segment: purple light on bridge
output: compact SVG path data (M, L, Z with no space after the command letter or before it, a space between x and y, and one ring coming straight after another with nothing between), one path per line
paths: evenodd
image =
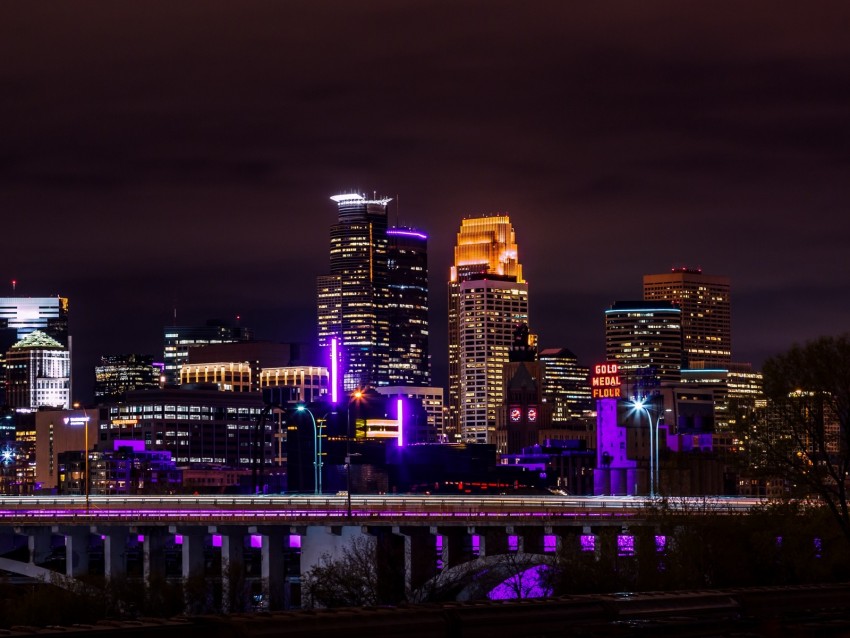
M509 535L508 538L508 543L507 543L509 551L514 552L518 551L519 545L519 537L516 535Z
M822 550L823 548L822 539L818 537L813 538L813 542L815 553L815 558L822 558Z
M138 536L137 534L137 542L140 543L144 543L145 536L143 534L139 534Z
M657 553L662 553L666 552L667 546L667 537L662 535L655 535L655 545Z
M256 549L262 548L262 536L260 535L252 534L250 537L250 547Z
M174 537L174 544L177 545L182 545L183 543L183 535L177 533Z
M513 575L501 583L488 593L488 598L492 600L509 600L521 598L535 598L551 596L552 592L550 587L545 584L545 574L548 569L547 565L535 565L519 573Z
M301 549L301 536L296 534L291 534L289 537L289 547L292 549Z
M480 535L471 535L471 546L472 554L477 557L480 553Z
M557 537L551 534L543 535L543 551L547 553L551 553L557 551Z
M635 552L634 541L634 536L624 534L622 535L618 535L617 539L618 553L619 556L634 556Z
M218 534L214 534L213 536L212 534L212 547L216 547L218 548L222 547L222 536Z
M595 552L596 548L596 535L591 535L584 534L580 536L580 543L581 551L586 552Z

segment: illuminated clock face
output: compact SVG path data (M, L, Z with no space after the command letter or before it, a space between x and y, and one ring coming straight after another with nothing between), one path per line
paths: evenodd
M521 419L521 410L518 408L511 408L510 411L510 418L512 422L519 422Z
M527 416L529 422L535 422L537 418L537 409L532 407L528 409Z

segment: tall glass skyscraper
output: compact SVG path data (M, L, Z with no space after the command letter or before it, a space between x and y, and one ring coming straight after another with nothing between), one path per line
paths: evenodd
M494 443L497 412L503 401L504 388L503 369L508 360L515 328L520 324L528 324L528 284L523 280L514 230L507 215L463 219L458 233L453 265L450 272L449 289L449 427L452 440Z
M368 199L358 194L344 194L330 197L338 206L338 221L330 229L330 273L318 277L318 345L330 355L331 339L336 338L340 351L340 369L344 391L350 391L360 387L389 385L389 330L388 307L389 296L387 208L391 198Z
M728 368L731 361L731 324L730 281L727 277L706 275L700 269L686 268L674 268L668 273L643 276L644 297L646 301L662 300L671 302L681 309L682 336L685 361L688 366Z
M388 271L389 375L390 385L426 387L431 385L431 373L429 352L427 235L415 229L398 227L388 229Z

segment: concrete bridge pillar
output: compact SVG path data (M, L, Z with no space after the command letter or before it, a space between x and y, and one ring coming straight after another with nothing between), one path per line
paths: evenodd
M409 592L415 591L436 574L436 553L435 538L430 529L422 527L403 527L397 526L393 528L393 533L401 536L404 543L403 553L404 557L404 591Z
M284 537L289 536L283 532L289 528L270 527L248 527L249 534L261 536L261 578L264 596L268 603L268 610L275 610L283 609L285 605L284 592L285 568L284 550L283 545Z
M127 527L98 527L92 526L91 533L100 534L103 538L104 564L104 576L108 580L124 577L126 574L126 549L129 530Z
M169 533L177 535L180 535L182 541L181 546L181 575L183 579L188 579L190 576L203 575L204 569L204 552L206 536L206 531L205 527L195 526L169 526Z
M504 554L508 552L508 538L504 527L469 527L468 532L472 535L477 535L479 540L479 558L500 554Z
M71 527L60 530L54 527L54 531L63 534L64 538L66 557L66 576L70 578L75 578L87 575L89 571L89 558L91 534L89 527Z
M168 536L166 529L159 527L145 528L142 538L143 577L146 587L154 586L165 579L165 549Z
M30 564L39 564L43 563L49 558L52 545L52 530L48 527L19 527L14 529L15 533L26 537Z
M220 537L221 559L221 575L222 591L221 608L224 613L242 609L242 605L238 604L238 598L246 594L240 590L240 584L244 582L245 574L245 563L244 559L245 539L247 535L247 528L210 526L207 532Z

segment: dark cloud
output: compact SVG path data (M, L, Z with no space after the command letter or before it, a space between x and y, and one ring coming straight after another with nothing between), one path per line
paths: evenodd
M2 271L29 295L60 293L71 296L80 367L101 351L154 350L175 306L186 321L239 315L270 338L311 338L315 276L327 268L328 228L335 218L329 194L352 189L397 197L397 219L429 231L436 368L445 366L445 284L455 233L464 215L507 211L514 221L531 293L533 328L546 346L566 345L590 361L602 355L602 309L612 301L641 295L641 275L688 263L732 278L734 295L734 342L737 358L756 361L799 340L847 329L850 271L845 264L850 186L846 179L850 139L845 120L850 98L850 10L843 1L780 6L772 2L617 2L595 3L479 1L221 2L189 2L14 4L4 8L4 36L0 44L0 207L7 222Z

